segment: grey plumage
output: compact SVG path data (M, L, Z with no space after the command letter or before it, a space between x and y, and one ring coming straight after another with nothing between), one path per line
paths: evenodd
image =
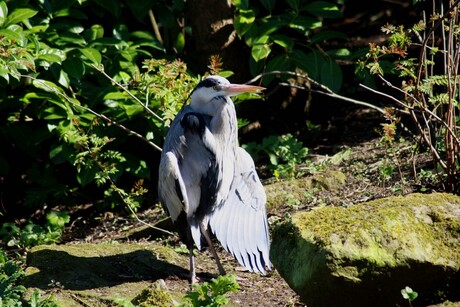
M190 251L190 273L192 283L196 281L193 252L193 243L201 250L203 237L207 242L211 252L215 258L220 274L226 274L212 245L209 227L224 248L249 270L263 274L272 267L269 258L269 241L268 226L265 207L266 195L256 172L253 160L247 152L238 145L236 112L230 96L240 93L264 89L256 86L231 84L224 78L217 76L210 76L201 82L192 93L190 105L183 107L172 123L163 147L159 171L159 198L169 213L178 230L181 240L185 242Z

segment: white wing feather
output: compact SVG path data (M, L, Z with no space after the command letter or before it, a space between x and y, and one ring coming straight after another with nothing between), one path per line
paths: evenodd
M226 250L235 256L239 263L250 270L265 274L267 268L270 269L271 265L269 258L269 237L265 206L266 202L266 195L262 184L257 175L253 161L249 154L242 148L238 148L235 163L235 175L233 180L228 198L223 204L215 209L210 218L210 225L213 232Z

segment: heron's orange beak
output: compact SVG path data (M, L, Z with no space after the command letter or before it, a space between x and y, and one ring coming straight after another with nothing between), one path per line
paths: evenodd
M266 89L263 87L251 85L231 84L227 86L226 91L229 96L232 96L237 95L243 93L261 91Z

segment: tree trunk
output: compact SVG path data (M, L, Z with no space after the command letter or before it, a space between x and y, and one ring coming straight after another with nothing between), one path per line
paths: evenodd
M232 82L243 82L248 80L250 76L248 65L249 55L248 50L243 42L239 39L233 26L234 10L231 6L231 0L192 0L187 1L190 17L192 29L192 38L197 53L192 56L196 61L196 65L200 72L205 73L208 69L210 55L219 55L223 63L223 69L233 71Z

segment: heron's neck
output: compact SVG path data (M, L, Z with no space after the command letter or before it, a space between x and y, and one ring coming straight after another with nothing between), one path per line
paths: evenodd
M212 133L226 139L231 144L236 146L236 142L238 138L238 131L236 115L235 109L233 104L231 101L224 104L223 103L223 107L219 108L216 113L212 118L210 125L210 129Z

